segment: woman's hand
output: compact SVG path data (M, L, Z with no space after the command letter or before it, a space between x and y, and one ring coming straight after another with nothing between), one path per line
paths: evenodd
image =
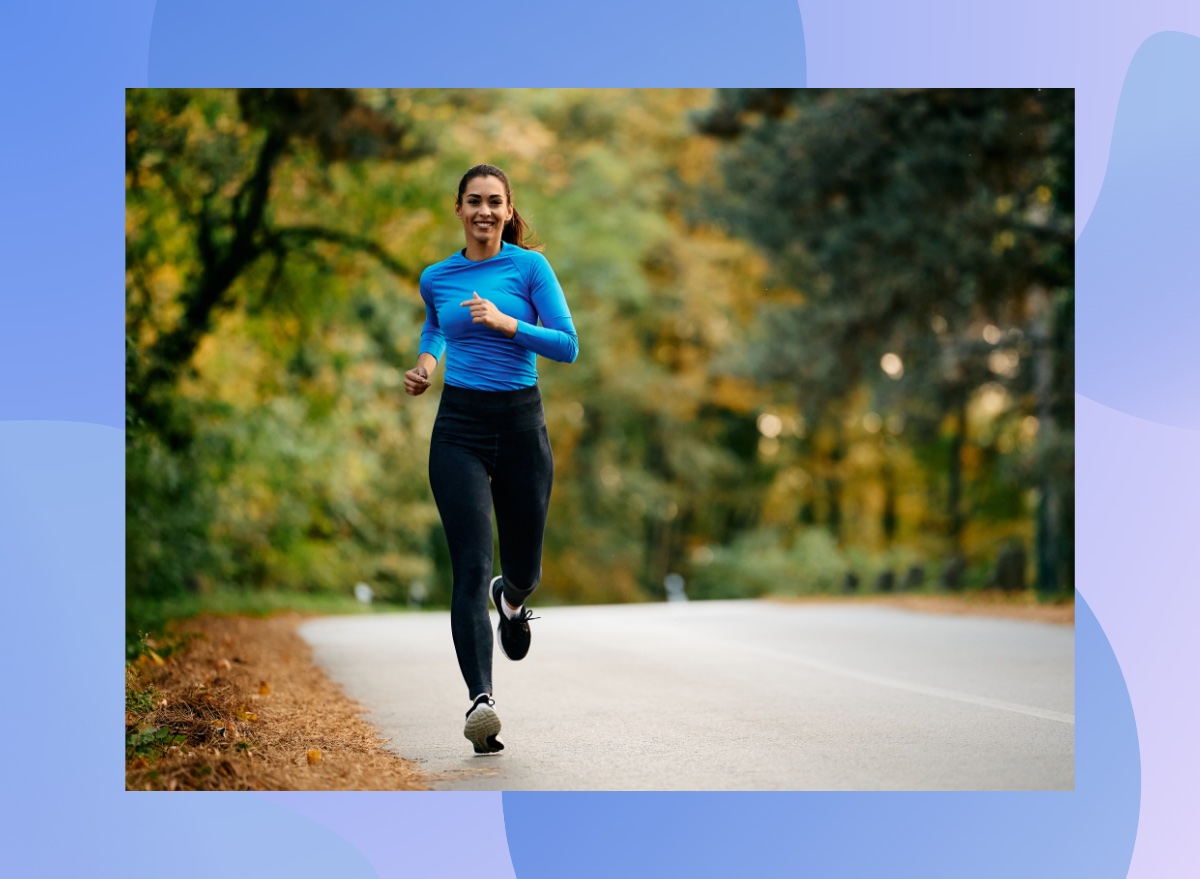
M427 369L422 366L418 366L413 369L405 372L404 383L406 393L412 396L418 396L424 393L430 386Z
M510 339L515 336L517 329L517 320L500 312L491 301L481 298L476 291L472 299L461 302L460 306L470 308L473 323L482 324L491 329L501 332Z

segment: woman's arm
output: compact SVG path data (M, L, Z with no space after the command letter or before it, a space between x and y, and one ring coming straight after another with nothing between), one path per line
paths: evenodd
M578 338L562 288L547 260L539 253L533 253L529 281L532 302L537 312L541 327L519 320L512 338L514 342L538 354L560 362L573 363L579 354Z
M426 306L426 318L422 328L420 348L416 367L406 372L404 381L406 394L417 396L425 392L430 385L429 381L445 348L445 340L432 299L432 293L428 280L428 270L422 273L420 281L420 292Z
M434 302L429 274L431 270L427 269L421 275L419 286L421 296L425 304L426 312L426 317L422 328L419 352L429 352L435 361L441 358L446 345L444 334L441 328Z
M482 298L474 291L472 299L459 303L460 307L470 307L472 321L502 333L522 347L559 362L571 363L577 358L579 348L577 334L561 288L548 263L540 254L534 254L533 269L528 280L531 299L542 326L519 320L502 312L490 300Z

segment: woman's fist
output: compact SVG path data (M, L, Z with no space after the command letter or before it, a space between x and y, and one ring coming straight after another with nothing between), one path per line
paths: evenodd
M418 366L405 373L404 382L406 393L412 396L417 396L424 393L429 388L430 384L428 377L428 372L425 367Z

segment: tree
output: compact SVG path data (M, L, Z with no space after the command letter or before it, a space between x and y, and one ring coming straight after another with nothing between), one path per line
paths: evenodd
M771 309L758 373L764 378L789 382L816 418L836 422L833 405L863 383L894 411L908 414L911 427L930 438L945 422L954 425L947 461L947 538L957 549L964 524L962 465L969 402L984 384L1008 381L1017 374L1013 360L1047 351L1052 330L1034 331L1044 312L1042 290L1057 301L1073 299L1073 93L1065 90L747 90L724 90L697 123L700 130L723 141L724 186L709 202L769 254L779 278L801 292L802 302ZM1054 396L1059 412L1064 390L1042 382L1037 393ZM1051 356L1071 358L1074 352L1055 348Z
M233 476L253 469L271 409L261 406L238 414L229 397L196 391L205 379L197 356L222 322L241 324L288 358L287 376L300 379L314 372L303 335L282 328L314 314L306 305L307 296L341 299L339 285L320 278L354 269L355 254L364 254L393 277L409 279L414 273L369 233L372 213L337 209L354 190L337 184L340 171L361 175L368 165L411 163L423 149L409 122L373 94L340 90L265 90L229 91L129 90L126 110L127 568L131 610L142 596L158 598L190 588L240 555L236 540L213 539L239 483ZM230 389L259 379L245 360L221 377ZM208 360L232 359L220 351Z
M169 392L219 312L237 304L237 282L261 260L270 259L270 271L257 294L258 303L270 303L286 271L288 260L318 241L369 254L401 279L411 279L412 271L389 255L379 243L356 231L314 223L280 223L274 215L270 198L281 161L306 145L313 147L325 163L412 159L422 152L405 124L372 108L351 90L247 89L236 92L130 90L127 100L126 136L127 230L127 333L139 355L128 359L127 400L130 421L139 420L179 442L187 439L170 421L165 407ZM176 283L174 321L162 324L149 277L155 268L168 264L184 271ZM250 301L250 290L242 290L243 301Z

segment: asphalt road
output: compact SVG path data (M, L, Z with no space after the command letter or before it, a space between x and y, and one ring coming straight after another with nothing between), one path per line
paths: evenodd
M316 660L366 712L400 755L418 761L440 790L1069 790L1074 788L1074 639L1071 627L999 619L924 614L874 606L743 601L537 609L530 656L514 664L496 648L494 686L505 752L477 758L461 730L468 699L453 655L448 613L418 613L315 619L300 630L313 647Z

